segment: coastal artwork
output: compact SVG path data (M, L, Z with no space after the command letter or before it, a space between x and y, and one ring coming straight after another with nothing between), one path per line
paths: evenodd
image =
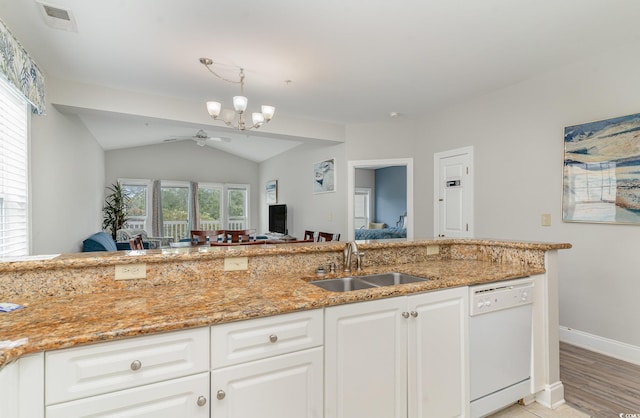
M267 181L265 188L266 202L267 205L276 204L277 202L277 180L269 180L271 181Z
M320 193L335 192L335 158L333 158L313 164L314 179L313 188L313 193Z
M563 221L580 222L640 224L640 114L615 118L566 127L564 131L563 217Z

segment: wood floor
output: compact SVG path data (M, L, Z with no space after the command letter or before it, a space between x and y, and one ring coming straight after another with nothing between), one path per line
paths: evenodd
M609 357L565 343L560 343L560 379L564 385L565 401L570 405L596 418L617 418L627 414L640 416L640 366Z

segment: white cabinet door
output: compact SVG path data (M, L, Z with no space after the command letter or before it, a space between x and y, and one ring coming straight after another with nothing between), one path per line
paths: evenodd
M0 368L0 418L44 418L44 354L42 353L28 355L20 358L16 361Z
M46 409L46 418L191 418L209 418L209 372L196 375L134 388L49 406Z
M321 347L301 351L214 370L211 375L211 415L216 418L321 418L323 414L322 394L323 352Z
M356 417L377 418L407 418L406 396L407 378L406 355L407 321L402 315L407 302L405 297L350 304L325 309L325 418L352 418Z
M468 416L468 355L467 351L468 307L468 288L464 287L408 296L408 309L411 314L408 339L409 371L409 417L440 417L444 418Z

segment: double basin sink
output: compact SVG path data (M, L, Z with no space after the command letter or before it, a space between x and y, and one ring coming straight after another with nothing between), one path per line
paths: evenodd
M353 277L349 277L321 280L317 280L309 282L314 285L329 291L336 292L341 292L396 285L412 283L426 281L427 279L397 272L392 272Z

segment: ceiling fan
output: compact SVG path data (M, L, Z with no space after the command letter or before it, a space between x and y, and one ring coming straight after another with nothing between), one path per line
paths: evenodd
M209 141L214 142L231 142L231 138L225 137L212 137L207 134L203 129L199 129L193 136L179 137L174 137L166 140L163 142L170 142L187 139L190 139L194 141L200 146L210 145Z

